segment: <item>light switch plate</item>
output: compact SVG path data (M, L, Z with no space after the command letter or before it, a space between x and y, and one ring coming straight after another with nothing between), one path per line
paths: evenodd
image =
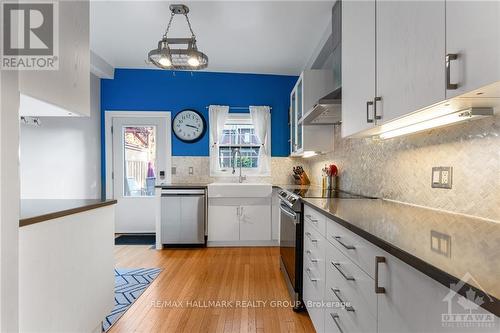
M432 170L431 188L436 188L451 189L452 187L452 174L453 168L451 167L433 167Z
M193 167L189 167L188 171L189 175L193 175L194 173L194 168Z

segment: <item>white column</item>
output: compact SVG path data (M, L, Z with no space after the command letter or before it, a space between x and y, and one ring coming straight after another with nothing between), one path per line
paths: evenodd
M8 71L0 70L0 332L14 332L18 330L18 243L20 187L19 172L19 96L18 75L17 71Z

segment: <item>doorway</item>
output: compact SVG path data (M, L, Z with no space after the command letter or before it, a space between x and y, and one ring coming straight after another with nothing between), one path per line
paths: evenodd
M155 185L171 183L171 128L170 123L171 117L169 112L128 112L106 111L106 197L118 200L116 207L115 233L155 233L155 227L158 199L155 195Z

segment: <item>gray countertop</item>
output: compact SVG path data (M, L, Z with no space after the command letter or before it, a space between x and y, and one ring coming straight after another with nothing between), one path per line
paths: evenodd
M171 183L173 184L169 184L157 185L156 188L175 189L187 189L206 188L208 184L209 183Z
M432 276L432 267L459 279L469 273L476 279L468 282L475 287L479 288L498 299L500 295L500 222L493 221L456 214L380 199L302 199L305 204L324 213L332 219L375 244L393 254L399 254L402 260L408 262L415 258L427 263L431 271L424 274ZM431 247L432 238L435 244L436 237L441 237L447 239L451 245L449 253L443 255Z
M89 210L98 208L109 205L116 204L117 200L97 199L22 199L20 202L20 227L53 219Z

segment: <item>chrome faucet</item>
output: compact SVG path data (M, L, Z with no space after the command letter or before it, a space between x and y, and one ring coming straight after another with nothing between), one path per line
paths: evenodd
M233 160L232 166L233 164L232 174L234 175L236 171L235 169L236 163L236 156L238 153L240 158L239 173L239 183L242 183L244 179L245 180L246 180L246 176L243 176L242 173L242 166L241 153L240 148L237 148L233 150L232 155L232 162Z

